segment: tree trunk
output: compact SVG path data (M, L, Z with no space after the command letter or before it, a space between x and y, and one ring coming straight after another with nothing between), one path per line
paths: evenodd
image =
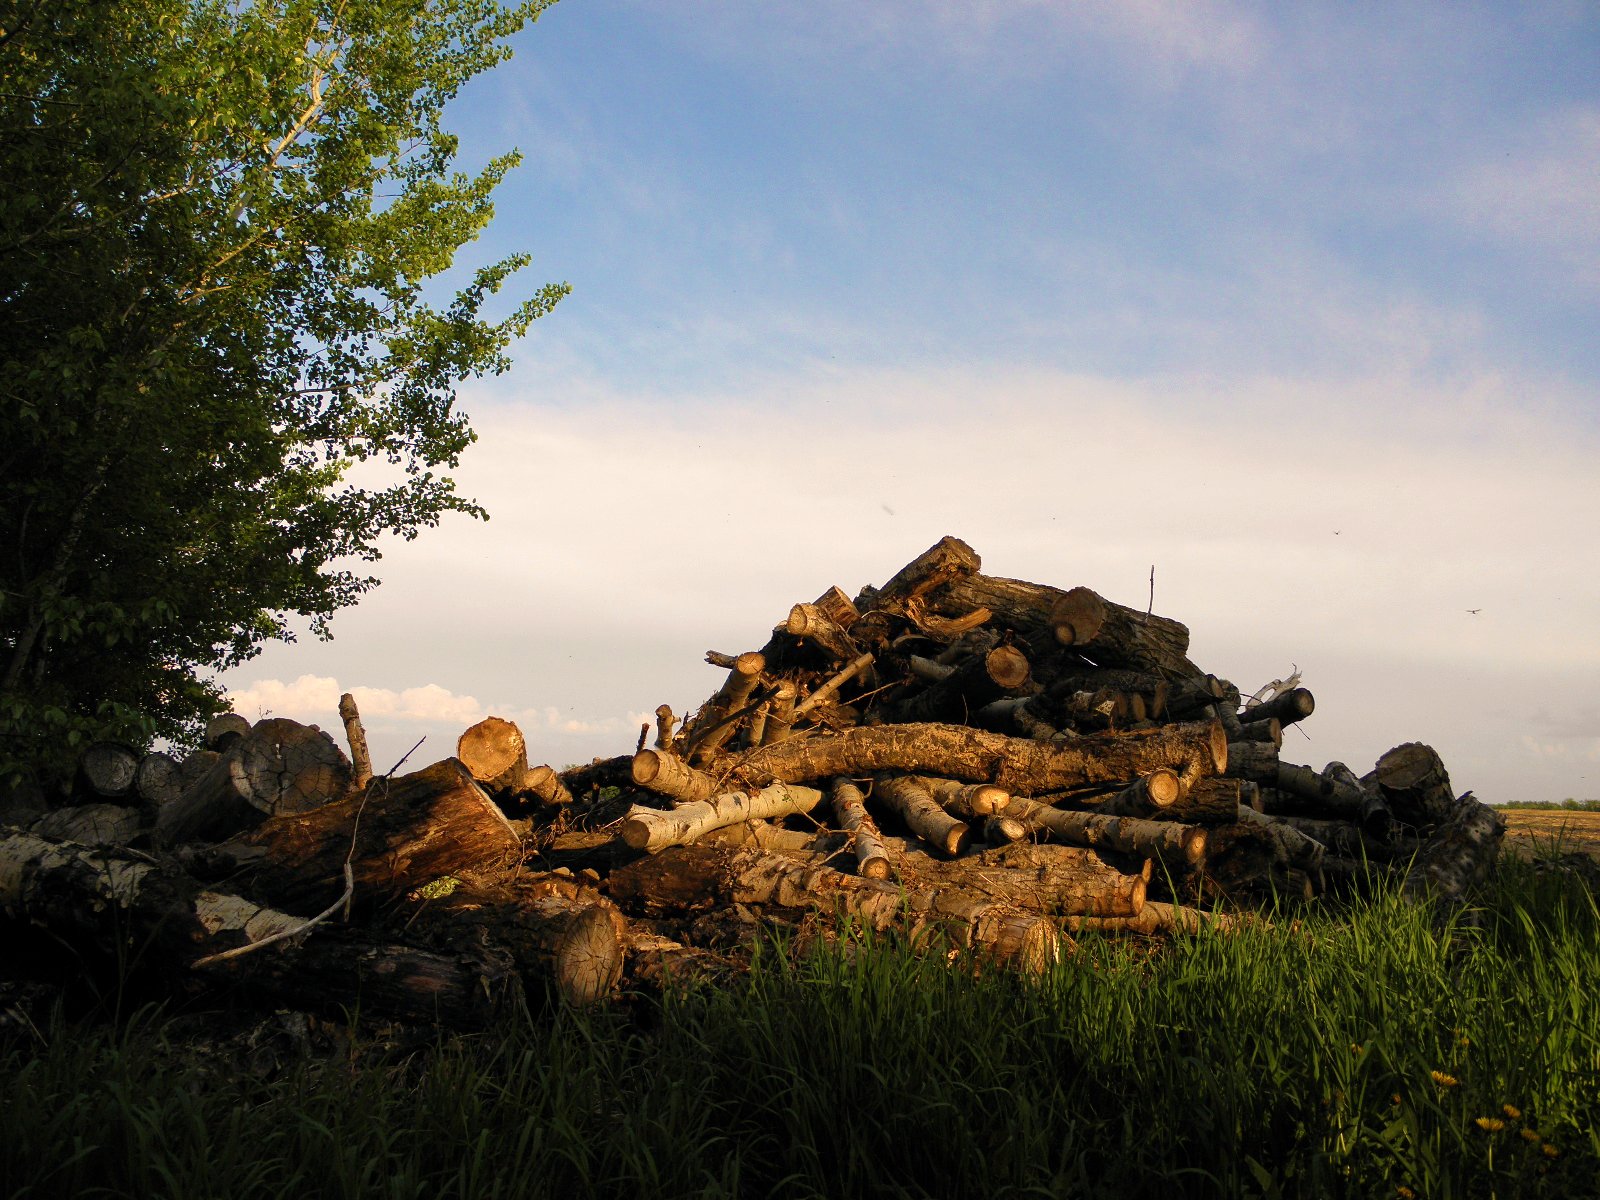
M851 780L843 778L834 779L830 792L830 801L841 828L851 837L859 876L885 880L890 875L891 865L885 848L875 824L866 810L862 793Z
M632 849L653 852L692 841L713 830L750 821L784 817L811 811L822 799L821 791L796 785L777 783L755 793L725 792L707 800L682 804L670 812L635 806L628 814L621 831L622 838Z
M913 779L905 777L888 777L878 779L873 795L885 806L897 814L919 838L948 855L959 855L971 840L972 832L969 826L948 814L939 804L929 790Z
M1137 855L1162 857L1186 866L1199 862L1205 853L1207 838L1205 829L1168 822L1157 822L1056 809L1024 798L1015 798L1003 813L1072 845L1118 851Z
M1375 772L1378 785L1387 799L1391 810L1399 820L1423 829L1443 823L1454 817L1457 805L1444 765L1432 747L1419 743L1407 743L1389 750L1378 761Z
M1455 811L1436 825L1413 860L1404 883L1404 892L1413 897L1432 895L1450 903L1460 903L1473 886L1487 877L1494 865L1506 827L1502 818L1491 808L1479 802L1468 793L1456 802Z
M525 737L513 722L491 715L470 727L459 736L455 756L467 769L474 780L491 791L511 793L521 789L528 767Z
M217 869L242 868L240 887L265 902L294 911L315 912L339 896L344 886L344 865L348 859L355 875L355 902L363 908L393 898L442 877L509 865L521 859L522 843L514 829L460 761L452 758L399 778L377 777L362 793L310 812L271 819L215 849Z
M275 718L260 722L228 748L205 775L159 813L152 838L158 846L171 846L185 841L218 840L272 817L306 812L343 797L349 789L350 764L326 732L287 719Z
M1193 767L1201 776L1219 773L1227 764L1227 745L1219 724L1212 723L1166 726L1154 731L1086 738L1068 743L1043 743L958 726L925 724L861 727L831 737L800 740L751 752L738 762L734 773L754 783L776 779L795 782L888 770L928 773L973 782L991 782L1015 794L1039 794L1094 783L1124 783L1165 767L1183 772Z

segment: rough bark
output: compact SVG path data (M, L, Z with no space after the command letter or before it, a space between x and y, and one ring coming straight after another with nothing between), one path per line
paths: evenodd
M928 773L971 782L991 782L1015 794L1036 794L1096 783L1124 783L1162 768L1198 772L1201 776L1219 773L1227 764L1227 746L1220 725L1211 723L1167 726L1155 731L1086 738L1067 743L1038 742L952 725L918 724L854 728L836 736L765 747L740 759L735 774L755 784L778 780L802 782L841 775L854 776L882 770Z
M1260 704L1244 708L1237 713L1241 723L1249 724L1275 718L1285 727L1312 715L1315 708L1314 695L1305 688L1294 688Z
M864 612L871 607L893 612L903 611L905 600L923 595L955 579L978 573L982 564L980 558L966 543L952 536L946 536L901 569L880 589L869 589L856 599L856 607Z
M866 809L861 791L852 781L844 778L834 779L830 792L830 801L840 826L852 839L852 848L857 864L857 873L866 878L883 879L889 878L891 867L890 860L876 826Z
M31 825L30 831L39 836L91 846L126 846L140 836L141 828L141 814L137 808L108 804L86 804L58 810L45 814Z
M939 805L952 815L965 821L979 820L1000 813L1011 800L1011 796L1003 789L987 784L965 784L958 781L918 775L914 780L928 791Z
M919 838L948 855L959 855L971 840L972 832L968 825L952 816L941 807L929 790L914 779L902 776L879 778L874 790L874 799L897 814Z
M851 875L827 867L753 849L727 849L700 843L672 848L614 871L608 881L609 894L625 908L660 914L721 905L744 904L803 913L814 911L850 917L869 930L901 932L915 945L940 937L982 958L1039 971L1057 958L1061 941L1050 919L960 886L934 886L904 889L890 882Z
M1088 588L1078 587L1065 592L1052 608L1050 622L1058 641L1102 666L1119 666L1154 671L1163 678L1177 680L1204 675L1186 656L1189 643L1188 627L1169 618L1147 614L1107 600Z
M1405 894L1415 897L1430 895L1452 904L1461 902L1473 886L1485 879L1493 868L1506 827L1502 818L1491 808L1478 801L1469 793L1459 799L1453 812L1436 826L1422 844L1408 871L1404 885Z
M1380 839L1388 835L1391 824L1390 812L1382 797L1351 783L1337 774L1318 773L1305 766L1280 763L1273 781L1279 793L1288 793L1310 802L1318 815L1356 822L1367 834Z
M1281 721L1274 717L1265 720L1248 722L1242 724L1234 740L1242 742L1260 742L1269 743L1276 749L1281 750L1283 738Z
M470 727L459 736L455 757L465 765L474 780L489 790L499 792L513 792L521 788L528 766L525 737L515 723L491 715Z
M1201 827L1061 810L1020 797L1013 800L1004 813L1071 845L1118 851L1135 855L1156 856L1187 866L1199 862L1205 854L1207 834Z
M153 838L158 846L169 846L193 840L218 840L270 817L305 812L338 799L349 791L350 763L326 733L281 717L261 721L244 736L232 742L204 776L158 814Z
M1135 916L1083 916L1067 918L1067 928L1073 932L1131 933L1148 935L1180 933L1196 934L1206 930L1230 933L1240 925L1238 919L1226 913L1160 901L1147 901Z
M793 605L783 628L791 636L812 644L833 662L842 663L857 657L861 652L844 629L816 604L800 604Z
M129 942L140 947L139 966L168 976L180 989L219 985L242 986L305 1008L358 1010L369 1016L479 1028L492 1023L521 988L508 954L464 940L448 953L425 950L326 922L299 936L281 940L253 952L198 967L200 960L255 943L305 924L303 919L233 895L207 889L169 862L113 849L92 849L16 833L0 835L0 907L39 923L72 942L79 952L118 962Z
M1152 818L1162 816L1179 800L1183 790L1177 775L1166 769L1159 769L1094 804L1093 811L1101 815Z
M1239 806L1252 807L1259 801L1259 787L1251 782L1233 778L1207 778L1190 787L1171 805L1150 814L1150 819L1200 824L1221 824L1236 821Z
M822 799L821 791L796 785L778 783L754 793L725 792L707 800L682 804L668 812L640 807L630 810L621 830L622 839L633 849L653 852L692 841L710 831L749 821L770 819L810 812Z
M312 812L274 818L216 848L217 869L225 868L231 858L247 894L290 911L316 911L338 897L344 887L344 865L348 859L354 873L356 905L363 907L393 898L444 876L483 870L516 862L521 856L521 838L461 762L453 757L403 777L378 777L362 792Z
M775 746L790 740L793 729L797 690L796 685L788 680L779 680L775 686L775 690L768 707L761 746Z
M814 602L814 607L839 627L847 632L860 618L861 614L848 596L838 586L832 586Z
M901 722L965 722L980 708L1003 696L1014 694L1029 682L1030 666L1027 657L1014 646L999 645L984 655L964 662L947 676L896 707L891 719Z
M1097 850L1077 846L1018 842L987 849L952 862L941 862L926 856L911 856L901 864L902 883L909 889L937 885L956 886L1023 909L1053 916L1094 914L1108 916L1136 915L1144 904L1152 869L1150 859L1141 856L1127 863L1108 858Z
M372 764L365 731L353 693L345 693L340 698L338 710L344 725L350 750L350 759L352 766L352 786L363 789L373 777Z
M1273 785L1277 779L1279 764L1278 748L1269 741L1238 741L1228 743L1226 774L1231 777L1246 779L1262 784Z
M675 755L665 751L645 749L632 756L631 780L638 786L668 797L678 803L689 803L709 800L720 792L727 790L718 780L688 765Z

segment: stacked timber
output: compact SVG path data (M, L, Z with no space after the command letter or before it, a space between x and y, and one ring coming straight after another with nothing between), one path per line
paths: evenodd
M1283 731L1316 711L1297 673L1250 696L1189 660L1189 630L1178 620L1118 604L1083 586L1060 588L984 574L972 548L948 536L878 585L797 602L758 647L707 652L720 677L704 704L682 718L662 704L632 753L561 771L535 764L515 723L492 716L462 732L454 757L407 775L374 775L353 696L339 704L350 756L315 726L226 715L208 728L205 747L183 758L97 743L85 756L68 807L0 806L0 907L108 954L129 929L148 931L150 963L191 989L245 986L267 997L475 1025L532 987L580 1004L673 975L723 976L769 927L834 938L851 929L895 933L913 946L1030 971L1044 969L1087 932L1149 934L1231 927L1239 910L1268 899L1364 890L1395 878L1409 895L1459 901L1491 869L1503 827L1491 809L1453 791L1443 762L1423 743L1398 744L1362 776L1337 761L1318 769L1283 761Z

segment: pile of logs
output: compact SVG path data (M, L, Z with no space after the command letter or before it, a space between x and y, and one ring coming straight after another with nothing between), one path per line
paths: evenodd
M353 699L340 704L351 755L320 729L281 719L218 718L201 749L181 760L100 743L85 753L72 804L43 810L0 799L0 900L11 923L30 922L106 955L140 946L141 959L187 988L243 987L281 1003L353 1005L402 1018L479 1025L536 981L581 1004L673 974L716 977L735 968L764 925L822 937L891 930L913 945L1037 971L1089 930L1152 934L1228 925L1265 898L1346 895L1397 878L1406 894L1458 902L1492 866L1504 826L1490 808L1454 792L1439 756L1422 743L1399 744L1362 776L1337 761L1317 770L1281 760L1284 727L1311 716L1315 700L1294 675L1249 697L1188 660L1188 630L1177 621L1117 604L1082 586L1068 590L983 574L971 548L948 536L879 586L796 604L760 649L706 656L725 676L713 695L683 719L663 704L633 753L565 770L534 764L516 725L492 716L462 734L455 757L410 774L373 776Z

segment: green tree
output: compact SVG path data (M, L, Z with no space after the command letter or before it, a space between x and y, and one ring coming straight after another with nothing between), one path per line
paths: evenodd
M525 255L484 267L445 304L423 291L492 217L491 192L518 158L507 153L473 175L454 170L457 140L440 125L444 106L467 80L509 56L506 40L554 0L528 0L509 8L484 0L0 0L0 607L0 774L58 767L87 736L186 739L221 703L209 673L247 659L268 639L292 639L297 616L325 637L330 616L376 584L367 572L384 534L410 538L449 512L484 515L445 475L475 436L454 402L459 380L507 367L506 347L567 291L546 285L491 320L485 308Z

